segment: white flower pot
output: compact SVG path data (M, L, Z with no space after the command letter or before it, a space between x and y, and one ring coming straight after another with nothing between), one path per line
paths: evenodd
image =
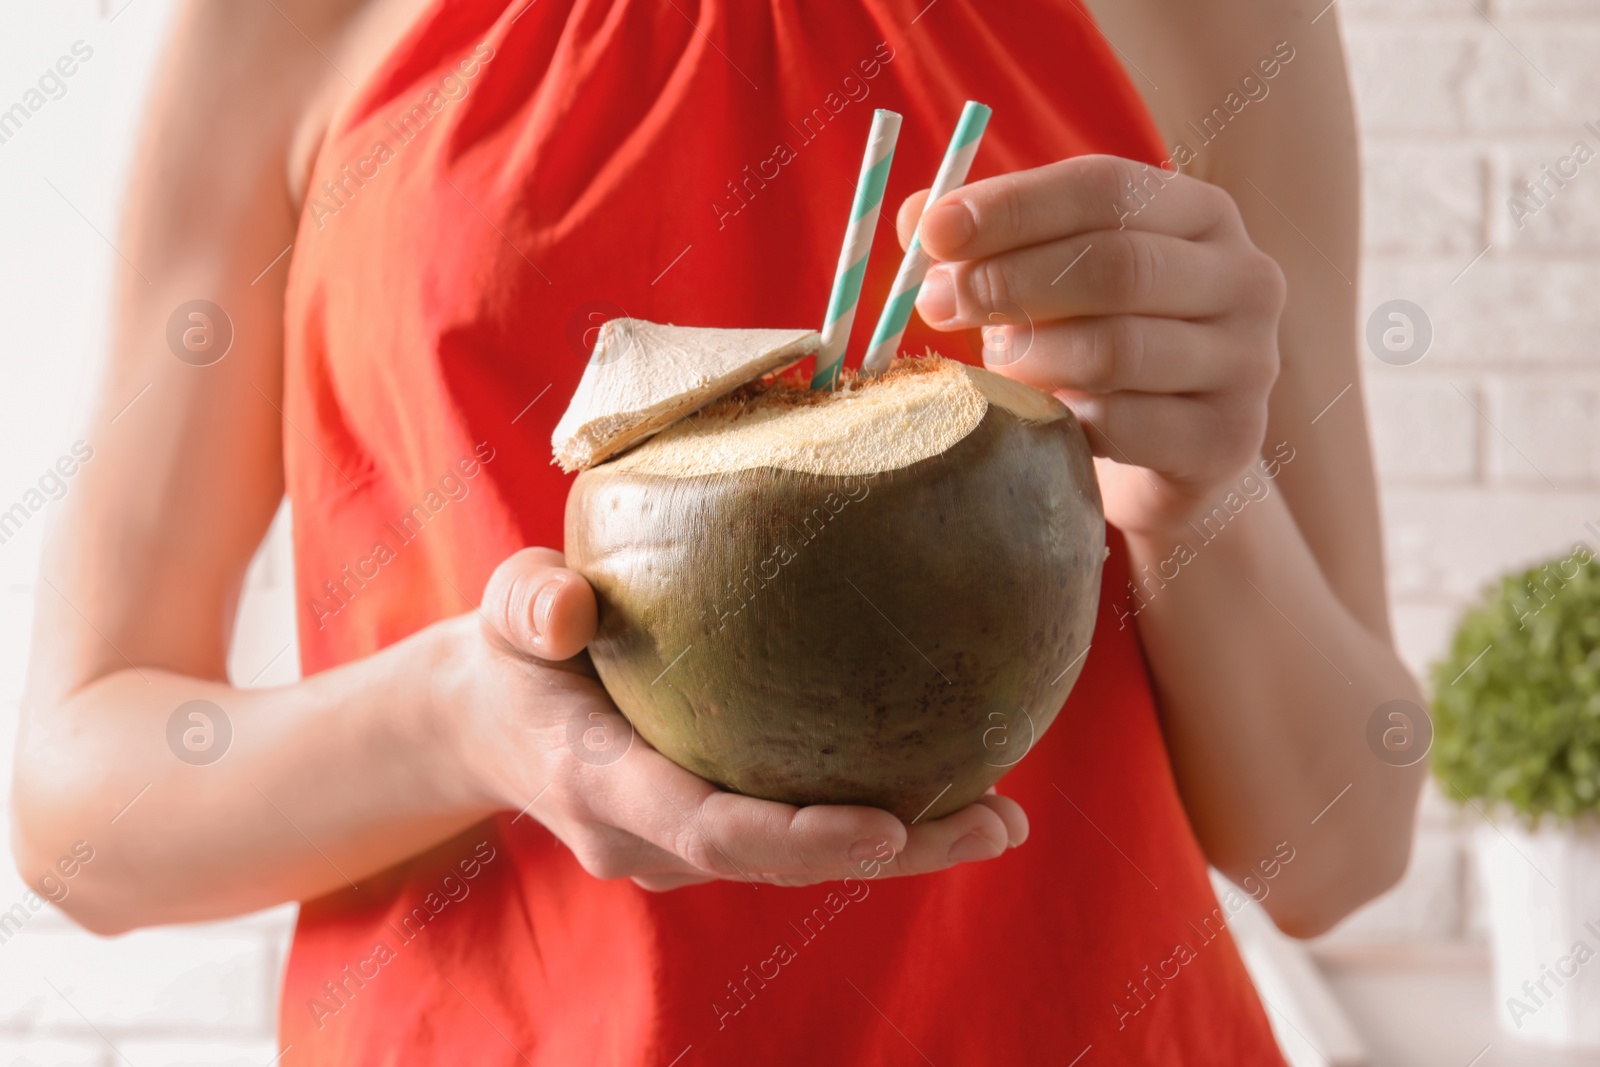
M1500 820L1477 829L1475 854L1489 909L1496 1009L1502 1031L1518 1040L1579 1048L1600 1048L1600 829L1553 825L1548 819L1534 832L1511 820Z

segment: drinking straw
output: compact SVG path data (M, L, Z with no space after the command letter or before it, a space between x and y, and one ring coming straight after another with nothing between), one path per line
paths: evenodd
M866 372L876 373L887 369L896 354L922 283L931 263L921 249L919 217L919 231L910 242L872 337L861 368ZM992 111L987 106L968 100L965 105L924 206L924 210L943 196L964 184Z
M874 114L821 336L821 342L811 383L811 389L833 388L836 384L843 362L855 314L887 180L902 120L901 114L885 109L877 109Z

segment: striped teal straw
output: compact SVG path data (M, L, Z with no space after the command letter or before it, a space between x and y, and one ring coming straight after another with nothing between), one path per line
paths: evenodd
M833 388L837 384L857 307L886 184L902 120L898 113L879 108L874 114L843 245L821 335L821 342L811 383L811 389Z
M897 352L930 262L921 250L920 231L912 240L903 259L869 345L862 367L863 371L877 373L887 369ZM943 196L964 184L992 112L987 106L968 100L965 105L924 206L924 210Z

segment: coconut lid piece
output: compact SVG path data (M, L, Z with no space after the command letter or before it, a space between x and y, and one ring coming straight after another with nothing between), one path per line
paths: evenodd
M1027 423L1044 423L1073 418L1068 408L1050 394L991 372L936 356L896 360L887 373L854 379L845 389L785 395L776 389L745 402L739 394L679 422L644 446L615 461L608 469L686 478L765 467L822 475L867 475L901 468L948 450L978 427L991 407L1001 408Z
M619 453L742 384L789 365L817 351L821 340L816 330L724 329L664 325L633 318L616 318L603 324L587 367L567 409L551 436L556 461L565 471L583 470Z

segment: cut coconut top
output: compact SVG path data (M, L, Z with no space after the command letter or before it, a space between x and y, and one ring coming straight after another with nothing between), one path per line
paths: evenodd
M1050 394L992 373L938 357L898 360L886 374L855 379L848 388L833 392L795 393L775 388L743 402L731 399L678 422L638 449L612 462L607 468L681 478L767 467L830 476L863 475L898 469L947 450L976 429L992 403L1029 422L1049 422L1069 415L1068 409Z
M785 367L818 350L821 338L814 330L716 329L657 324L638 319L620 318L605 322L575 395L551 436L556 461L566 472L587 468L630 447L705 404L762 375Z

